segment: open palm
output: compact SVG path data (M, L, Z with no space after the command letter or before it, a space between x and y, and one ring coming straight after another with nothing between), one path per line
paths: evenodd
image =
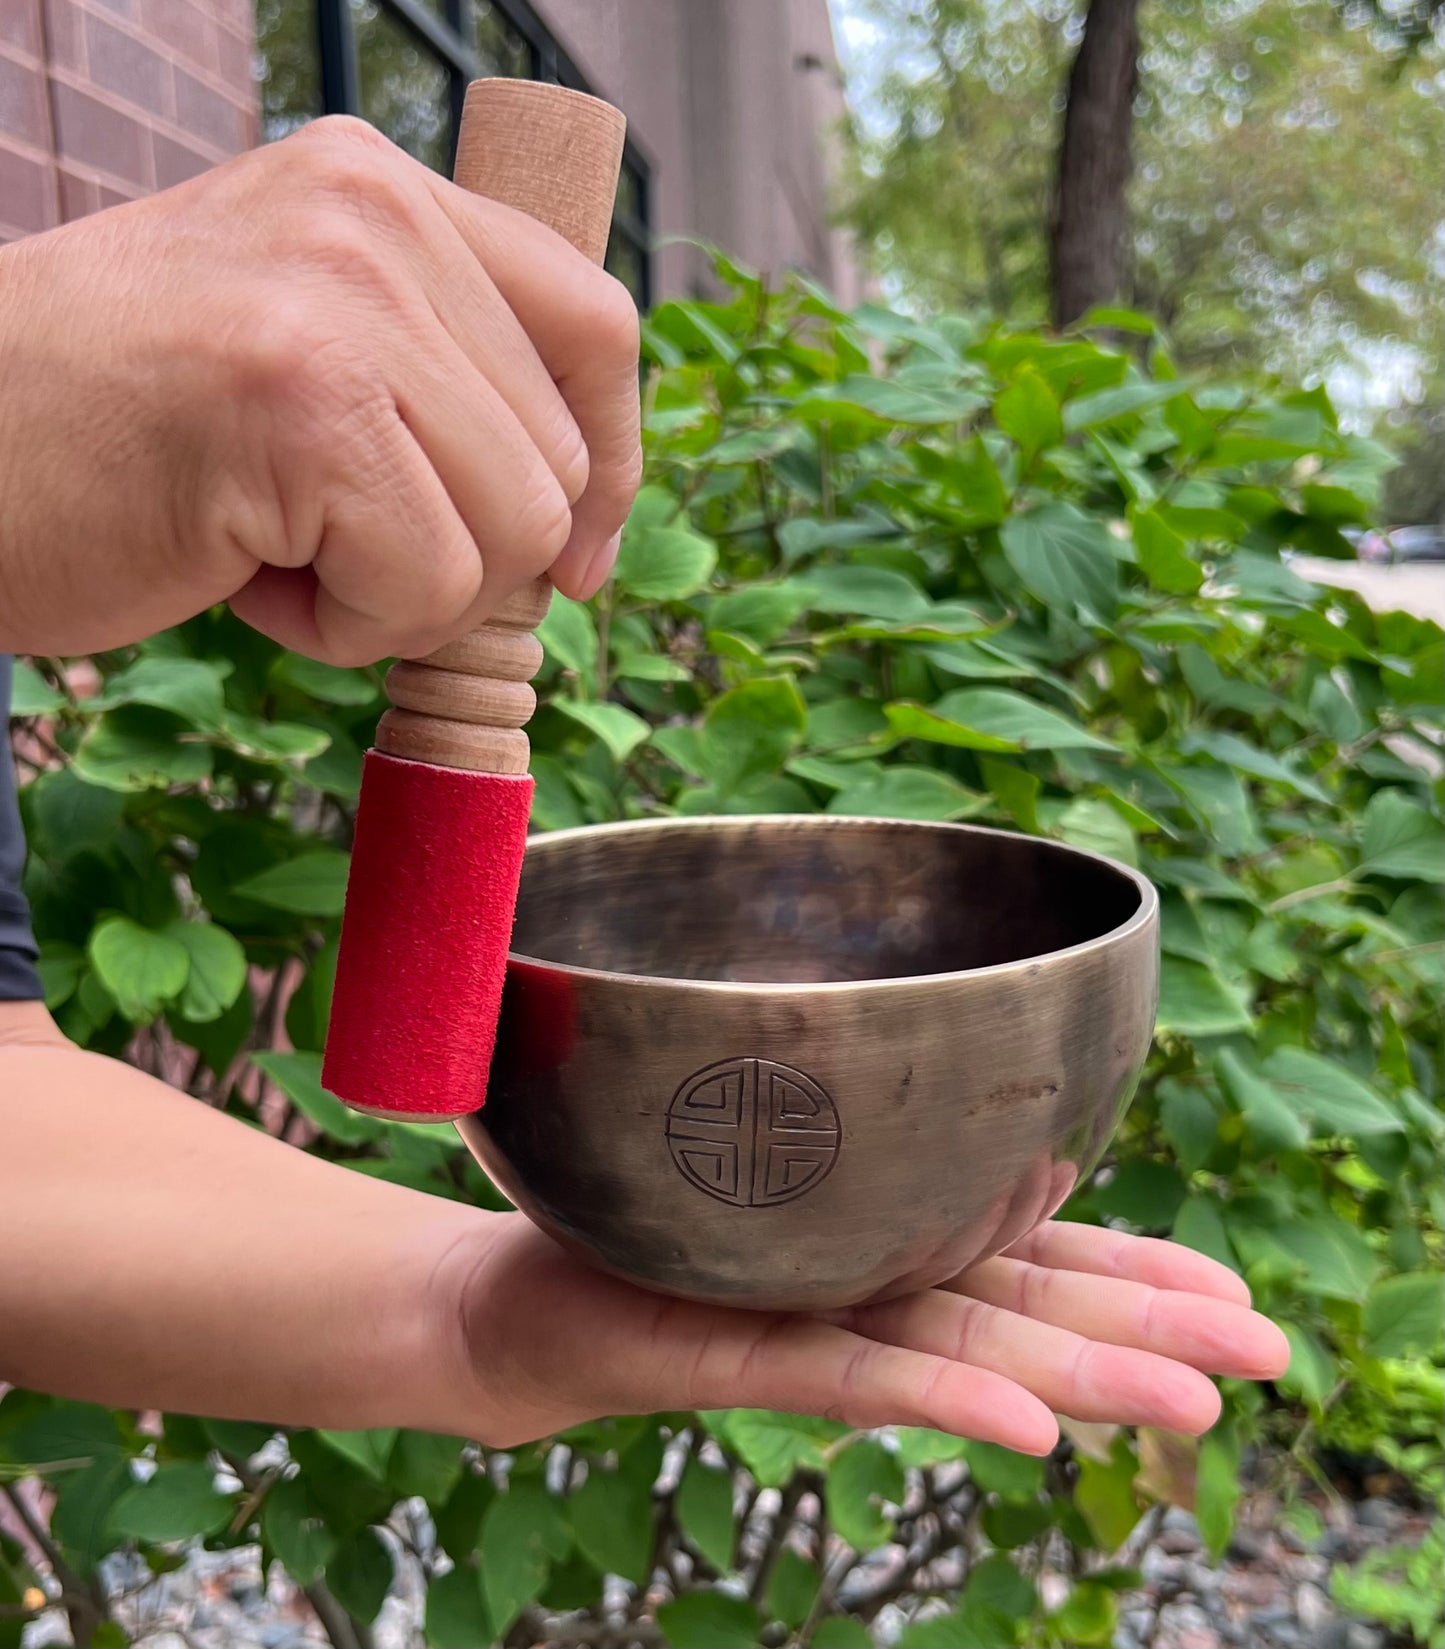
M490 1417L486 1442L500 1445L530 1440L601 1415L731 1407L757 1407L835 1417L853 1426L922 1425L1032 1453L1046 1453L1058 1439L1055 1414L1200 1433L1217 1419L1220 1401L1208 1374L1267 1379L1284 1371L1290 1352L1281 1330L1251 1310L1243 1281L1218 1263L1175 1244L1055 1220L942 1286L892 1301L821 1315L756 1312L679 1302L602 1275L571 1257L520 1215L496 1216L462 1279L460 1316L482 1413Z

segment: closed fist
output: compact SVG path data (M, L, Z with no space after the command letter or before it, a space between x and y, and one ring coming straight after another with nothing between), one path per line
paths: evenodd
M638 318L629 293L548 228L439 178L359 121L332 117L167 192L0 250L0 650L74 654L126 644L222 601L281 644L343 666L426 652L481 622L516 588L546 572L565 594L585 598L605 579L639 479Z

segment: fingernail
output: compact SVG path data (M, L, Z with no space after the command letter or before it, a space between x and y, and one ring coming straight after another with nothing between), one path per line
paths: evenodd
M589 563L583 582L585 593L589 597L597 592L605 582L615 565L620 548L621 532L611 537L594 556Z

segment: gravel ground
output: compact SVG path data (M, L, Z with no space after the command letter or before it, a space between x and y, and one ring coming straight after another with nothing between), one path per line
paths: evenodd
M1329 1596L1331 1568L1352 1565L1374 1547L1418 1542L1429 1520L1389 1500L1310 1502L1323 1528L1318 1537L1307 1542L1281 1519L1279 1503L1263 1495L1244 1501L1234 1537L1221 1563L1211 1564L1191 1514L1171 1508L1140 1564L1147 1585L1124 1598L1115 1649L1368 1649L1384 1649L1389 1637L1383 1628L1341 1615Z
M1282 1517L1279 1502L1262 1494L1243 1501L1238 1530L1222 1562L1211 1564L1189 1512L1169 1510L1139 1562L1146 1584L1123 1597L1115 1649L1387 1649L1384 1629L1341 1615L1329 1597L1329 1570L1356 1562L1374 1547L1419 1541L1429 1519L1388 1499L1310 1501L1320 1531L1314 1539L1302 1539ZM147 1583L138 1560L133 1574L119 1566L109 1578L134 1591L129 1622L148 1649L308 1649L329 1644L308 1601L277 1567L263 1585L256 1548L213 1553L196 1550L183 1568ZM398 1563L398 1588L388 1599L374 1631L375 1649L418 1649L422 1586L414 1562ZM62 1618L39 1621L26 1638L27 1649L69 1641Z

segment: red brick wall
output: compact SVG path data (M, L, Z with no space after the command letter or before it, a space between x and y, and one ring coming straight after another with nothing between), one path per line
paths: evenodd
M183 180L257 141L257 107L252 75L252 0L0 0L0 242L49 227Z

